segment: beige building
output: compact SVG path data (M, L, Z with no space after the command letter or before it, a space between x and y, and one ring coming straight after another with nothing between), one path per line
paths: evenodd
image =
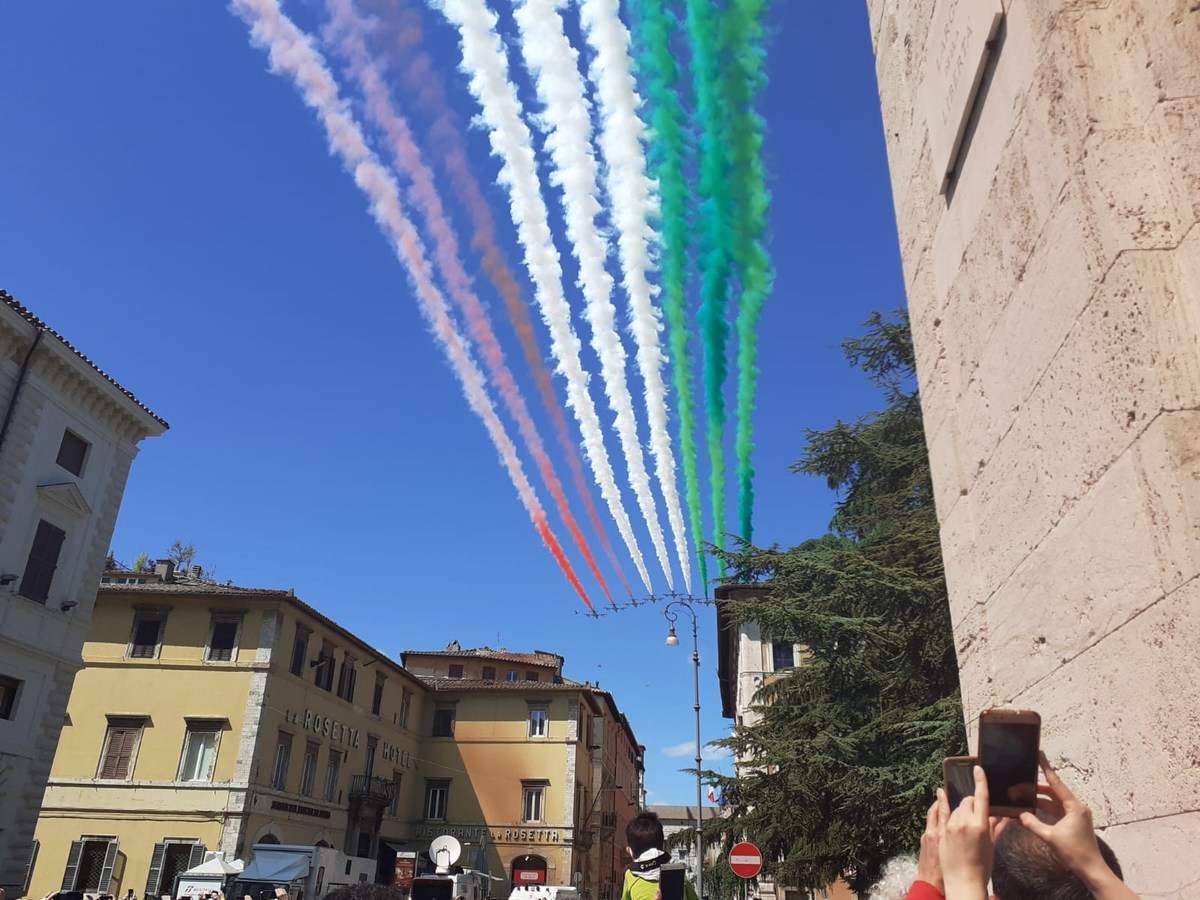
M1197 896L1192 851L1200 834L1200 717L1196 712L1200 679L1200 579L1200 227L1200 7L1190 0L1049 3L1044 0L867 0L904 269L968 726L973 734L978 711L996 705L1037 709L1043 716L1043 746L1090 805L1137 892L1162 897Z
M6 292L0 291L0 887L15 898L24 890L33 856L35 823L92 614L92 606L130 468L142 439L163 433L168 425Z
M695 833L697 822L697 807L670 805L650 805L646 810L657 814L663 826L664 835L669 845L674 835L685 833ZM689 880L693 880L699 854L694 838L688 847L671 851L672 859L687 866ZM715 844L706 848L705 857L705 869L722 864L721 846ZM720 816L720 811L714 807L703 807L702 815L705 823ZM706 894L710 893L707 887L707 875L705 875ZM716 900L734 900L734 898L716 898Z
M488 650L403 654L407 669L286 591L220 586L161 563L150 573L105 573L37 829L38 853L29 893L35 897L57 889L155 896L171 892L174 879L211 849L245 861L260 844L331 847L350 856L372 859L375 879L391 883L399 854L422 853L437 835L452 834L465 845L461 865L490 869L494 896L507 897L511 883L574 883L588 900L611 898L620 858L609 852L613 832L632 816L642 760L627 722L607 692L562 678L562 657L545 653L519 654Z
M562 677L563 657L548 652L515 653L487 648L463 650L455 642L442 652L406 651L400 655L405 668L423 680L431 692L425 716L423 824L416 835L427 839L446 832L468 842L493 873L505 877L504 897L509 887L524 884L577 885L584 900L615 900L621 889L624 826L636 813L643 758L630 726L608 692Z
M149 573L107 572L101 585L88 638L37 828L39 851L29 894L36 897L56 889L152 896L170 892L174 876L202 858L204 850L223 850L229 859L246 858L253 843L330 846L354 856L377 857L386 874L394 860L394 849L413 838L413 813L422 800L418 755L427 691L420 682L383 654L287 592L222 586L177 574L168 562Z

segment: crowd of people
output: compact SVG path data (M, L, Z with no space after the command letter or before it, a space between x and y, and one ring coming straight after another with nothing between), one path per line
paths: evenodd
M943 788L929 809L917 859L901 857L889 864L870 894L870 900L1070 900L1137 900L1137 895L1124 883L1121 867L1111 848L1095 832L1090 809L1065 785L1042 752L1039 763L1046 780L1038 785L1037 812L1022 812L1018 819L990 815L987 779L979 766L974 767L974 794L963 799L953 812Z

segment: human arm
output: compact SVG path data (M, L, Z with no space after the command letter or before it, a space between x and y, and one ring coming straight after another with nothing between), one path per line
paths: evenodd
M1083 881L1096 900L1137 900L1137 896L1109 867L1101 854L1093 824L1091 811L1061 780L1045 755L1040 753L1040 764L1047 781L1039 786L1038 810L1054 818L1054 823L1047 823L1031 813L1021 813L1021 824L1048 844L1067 867Z
M945 825L945 818L942 813L943 807L944 791L939 787L935 800L927 812L926 828L921 837L918 858L916 880L913 889L917 889L917 884L923 882L930 885L944 895L944 882L939 857L939 846L941 835Z
M977 765L974 769L975 791L973 796L967 798L951 813L944 793L939 794L940 815L945 815L945 826L939 844L939 860L944 881L946 900L987 900L993 858L992 825L989 819L989 802L987 781L982 768Z

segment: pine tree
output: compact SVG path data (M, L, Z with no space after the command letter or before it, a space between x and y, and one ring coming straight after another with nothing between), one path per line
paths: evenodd
M807 647L802 663L759 691L761 722L737 729L723 744L756 764L736 779L709 773L731 803L732 818L720 824L760 844L770 873L781 883L815 889L843 876L855 891L865 891L891 856L915 850L944 756L964 753L965 741L957 670L908 319L903 310L887 318L877 313L867 322L864 336L843 342L847 358L882 390L887 404L883 411L807 435L807 447L792 471L823 477L839 497L830 532L787 550L742 544L724 556L733 582L764 582L765 595L723 601L735 622L758 621L764 638L799 643Z

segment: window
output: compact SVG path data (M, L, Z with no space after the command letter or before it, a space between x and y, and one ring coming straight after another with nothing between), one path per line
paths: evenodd
M219 741L222 722L218 720L194 720L188 722L182 754L178 781L212 781Z
M323 641L321 651L313 665L314 669L314 682L316 686L326 691L332 691L335 663L333 646L327 641Z
M424 812L426 821L437 822L444 821L446 817L449 784L449 780L432 780L426 782Z
M774 672L794 667L795 665L794 652L794 645L789 642L772 641L773 668Z
M496 681L496 670L494 667L486 666L482 670L482 679L486 681Z
M508 670L506 674L506 680L510 682L515 682L520 680L520 673L516 670Z
M294 641L290 670L291 674L303 677L305 664L307 660L308 642L311 632L302 626L297 625Z
M463 678L464 672L464 668L462 664L451 664L448 670L449 678L455 679L459 679Z
M336 802L338 795L338 783L342 758L341 751L331 749L327 768L324 797L327 802Z
M57 465L77 476L81 476L86 456L90 445L86 440L67 429L63 435L56 461Z
M528 722L528 736L533 737L546 737L548 730L548 708L544 706L536 706L530 708Z
M237 645L241 621L241 617L222 615L213 616L208 646L204 658L208 661L230 662L236 660Z
M38 525L22 578L19 593L23 597L44 604L47 600L59 557L66 535L65 531L43 520Z
M544 805L546 782L523 782L522 821L529 823L536 823L544 821Z
M408 689L402 689L402 697L400 709L399 722L400 727L407 728L411 709L411 703L413 695L412 691Z
M452 737L454 732L455 712L454 707L440 707L434 710L432 737Z
M353 701L356 683L355 659L347 654L343 658L338 679L337 696L349 702Z
M398 770L393 770L393 786L389 810L389 814L394 817L398 815L399 811L399 802L401 787L404 773Z
M22 681L6 676L0 676L0 719L11 720L14 713L18 694Z
M374 768L378 746L378 738L369 735L367 741L367 747L364 770L364 774L369 780L374 774Z
M206 851L205 845L193 841L167 840L154 845L144 896L150 899L172 891L177 877L190 868L203 862Z
M152 659L158 657L161 649L161 642L165 621L163 614L159 613L144 613L140 612L135 614L133 630L127 655L131 658L143 658Z
M285 790L286 786L292 740L292 735L285 732L279 732L277 750L275 756L272 778L272 787L277 790Z
M102 779L121 780L131 780L137 752L145 722L145 718L120 718L110 717L97 777Z
M374 691L372 701L372 715L379 716L381 711L384 687L385 680L385 676L377 673Z
M535 682L539 681L539 672L530 670L525 672L525 680Z
M308 741L306 745L302 769L300 787L300 793L307 797L312 797L320 745L316 742Z
M72 842L64 875L61 889L65 891L73 890L100 893L107 893L110 888L119 845L114 837L85 837Z

